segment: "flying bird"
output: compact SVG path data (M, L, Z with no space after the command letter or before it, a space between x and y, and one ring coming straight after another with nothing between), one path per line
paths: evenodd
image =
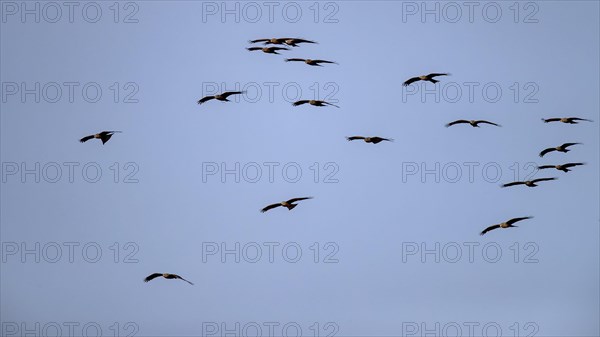
M265 45L270 44L283 44L285 41L286 40L291 38L266 38L264 39L258 39L248 41L251 43L255 43L264 42Z
M500 127L500 125L495 123L484 120L457 120L444 125L447 127L449 127L456 124L469 124L473 127L479 127L478 123L479 124L481 123L483 124L487 124L494 125Z
M191 285L193 285L193 283L187 280L180 276L175 274L163 273L153 273L145 278L144 281L144 282L148 282L158 277L163 277L166 279L179 279L184 281L190 284Z
M539 156L542 157L546 154L550 152L556 151L566 153L570 151L570 150L566 148L569 147L573 145L582 144L580 143L566 143L554 148L547 148L540 152Z
M347 137L345 138L349 141L358 140L363 140L367 143L377 144L383 141L388 141L392 142L395 140L391 139L378 137L372 137L354 136L350 136L352 137Z
M525 185L529 187L535 187L539 185L536 185L537 182L554 180L558 179L554 177L552 178L540 178L528 181L517 181L509 183L502 185L502 187L508 187L518 185Z
M513 224L522 220L534 218L532 216L528 216L526 217L514 218L502 223L490 226L483 230L479 235L483 235L490 231L495 229L500 228L519 227L518 226L514 226Z
M403 86L407 86L415 82L420 81L428 81L434 83L440 82L438 80L434 79L434 77L441 76L447 76L451 74L447 73L431 73L431 74L414 77L407 80L403 83Z
M319 63L333 64L337 64L337 62L330 61L324 60L319 60L296 58L289 58L284 60L286 61L284 62L292 62L296 61L303 62L309 65L314 66L323 66Z
M263 213L271 209L282 206L288 208L288 210L292 210L293 208L297 206L298 205L293 203L303 200L311 199L314 197L302 197L298 198L293 198L286 201L282 201L282 202L269 205L260 210Z
M281 55L276 51L283 50L290 50L289 48L281 47L250 47L246 50L253 51L260 50L265 53L272 54L276 54Z
M320 107L324 106L329 105L339 108L339 106L329 103L325 101L319 100L300 100L296 102L295 102L291 105L296 106L302 105L307 103L314 106L320 106Z
M542 118L542 121L544 121L544 123L555 122L560 122L568 124L578 124L578 121L584 121L593 122L592 120L575 117L565 117L561 118L552 118L546 119Z
M284 42L285 44L293 47L297 47L298 45L296 44L301 43L306 43L315 44L318 42L303 39L297 38L288 38L284 40Z
M560 170L564 172L567 172L572 171L568 169L571 167L583 165L586 163L565 163L567 164L557 165L547 165L539 166L538 169L543 169L554 168L558 170Z
M206 96L201 99L197 101L197 104L201 104L213 99L216 99L220 101L226 102L230 102L231 101L227 98L232 95L243 94L246 92L244 91L233 91L229 92L224 92L224 93L212 96Z
M114 133L121 133L121 131L103 131L97 134L87 136L80 139L80 142L83 143L91 139L101 139L103 145L112 137Z

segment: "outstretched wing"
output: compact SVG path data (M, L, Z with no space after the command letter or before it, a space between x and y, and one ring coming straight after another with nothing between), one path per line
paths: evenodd
M289 48L283 47L269 47L270 50L275 50L273 51L282 50L290 50Z
M262 50L264 48L260 47L248 47L250 48L245 48L250 51Z
M314 62L318 64L319 63L333 64L337 64L337 62L324 60L314 60Z
M257 39L255 40L250 40L249 43L256 43L261 42L270 41L270 39Z
M414 77L412 78L411 78L407 80L403 83L403 86L407 86L415 82L420 80L420 77Z
M94 138L96 136L92 135L90 135L85 137L84 137L80 139L80 142L83 143L89 140Z
M309 100L300 100L298 101L293 103L292 105L294 106L298 106L304 104L309 103Z
M290 204L298 201L310 199L314 198L312 197L301 197L299 198L293 198L288 200L287 203Z
M322 101L320 102L327 105L335 106L334 107L340 108L340 107L334 104L328 102Z
M570 146L575 145L582 144L580 143L565 143L561 145L562 148L566 148Z
M517 181L516 182L506 183L508 184L504 184L500 187L508 187L512 186L525 184L525 182Z
M312 43L314 44L318 42L303 39L297 38L290 38L292 39L287 39L284 41L291 41L291 43Z
M447 127L449 127L456 124L460 124L465 123L469 124L470 122L466 120L457 120L452 122L451 122L445 125Z
M476 124L482 123L484 124L488 124L500 127L500 125L495 123L484 120L479 120L474 123Z
M277 204L272 204L267 206L262 209L261 210L262 214L263 213L274 208L281 206L281 203L275 203Z
M230 96L230 95L243 94L246 92L244 91L233 91L229 92L226 92L221 94L222 97L226 98Z
M154 279L163 275L162 273L154 273L148 276L144 279L144 282L148 282Z
M382 141L388 141L392 142L393 140L394 139L390 139L379 137L371 137L371 141L375 144L376 144Z
M553 151L557 151L556 150L555 148L548 148L540 152L539 156L542 157L546 154Z
M190 284L191 285L193 285L193 283L189 281L178 275L174 274L172 275L177 279L183 280L184 281Z
M113 135L113 133L108 133L110 134L101 135L100 140L101 138L102 143L105 144Z
M528 216L524 217L520 217L511 219L506 222L509 225L511 225L517 222L524 220L534 218L531 216Z
M564 167L562 168L567 168L577 166L583 165L586 163L568 163L560 166Z
M481 232L480 235L483 235L490 231L495 229L500 228L500 225L496 224L497 225L493 225L488 227Z
M207 96L197 101L197 104L201 104L206 102L215 98L215 96Z
M567 119L569 119L575 121L584 121L593 122L592 120L576 117L571 117Z
M542 165L544 166L539 166L536 168L541 169L555 168L555 166L553 165Z
M558 179L554 177L552 178L540 178L532 180L533 184L534 183L542 181L547 181L554 180Z
M358 140L363 140L366 138L362 136L352 136L351 137L347 137L345 138L349 141Z
M284 62L296 61L305 62L305 59L299 58L289 58L284 60L286 61Z
M542 121L544 121L546 123L559 121L562 119L560 118L555 118L543 119L542 117Z
M439 76L447 76L451 74L447 73L431 73L426 76L427 78L431 78Z

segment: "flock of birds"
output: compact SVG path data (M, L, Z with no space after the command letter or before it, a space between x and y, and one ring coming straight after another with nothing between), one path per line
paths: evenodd
M248 51L262 51L263 53L280 55L278 51L289 51L291 47L298 47L301 43L314 44L318 42L297 38L271 38L267 39L259 39L248 41L253 44L263 42L263 47L255 46L247 48ZM299 197L267 205L259 211L263 213L278 207L285 207L290 211L297 206L297 202L314 198L312 197ZM212 100L217 100L223 102L230 102L229 97L233 95L242 95L246 91L229 91L219 94L206 96L198 100L196 104L202 104ZM435 77L449 76L449 73L430 73L430 74L413 77L404 82L402 86L408 86L416 82L423 81L435 84L439 82ZM531 216L513 218L504 222L487 227L479 235L483 235L495 229L517 227L513 224L521 221L534 218ZM86 136L80 139L82 143L92 139L100 139L104 145L115 134L122 131L103 131L96 134ZM351 136L345 138L349 141L362 140L367 143L376 144L385 141L392 143L393 139L374 136ZM501 127L501 125L485 120L465 120L461 119L445 124L446 127L462 124L467 124L477 128L481 124L486 124ZM500 187L507 187L519 185L524 185L530 187L536 187L538 182L557 180L556 176L525 181L517 181L504 184ZM337 64L337 62L318 59L288 58L284 62L302 62L311 66L322 66L322 64ZM567 124L577 124L581 121L593 122L591 120L577 117L554 118L542 119L544 123L559 122ZM573 167L586 164L579 162L562 164L537 166L539 170L555 168L566 173ZM164 273L154 273L144 278L145 283L159 277L182 280L193 286L193 283L176 274ZM332 103L320 100L300 100L292 103L293 107L307 104L319 107L329 106L340 107ZM548 148L540 152L539 156L543 157L547 154L554 151L566 153L570 151L568 147L582 143L565 143L559 146ZM278 46L267 46L269 45L280 45Z

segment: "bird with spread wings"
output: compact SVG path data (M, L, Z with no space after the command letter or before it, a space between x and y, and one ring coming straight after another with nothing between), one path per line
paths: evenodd
M296 202L309 199L311 199L314 197L301 197L297 198L293 198L286 201L284 201L277 203L272 204L267 206L260 210L263 213L274 208L280 207L280 206L288 208L288 210L291 210L297 206Z
M319 63L332 64L337 64L337 62L324 60L318 59L312 59L294 58L285 59L285 62L303 62L307 64L307 65L316 66L323 66Z
M232 95L244 94L246 92L244 91L232 91L228 92L225 92L221 94L213 95L206 96L197 101L197 104L202 104L213 99L214 99L225 102L229 102L231 101L227 98Z
M339 108L337 105L320 100L300 100L293 103L292 104L293 106L297 106L305 104L309 104L315 106L324 107L322 106L330 105Z
M585 165L585 163L565 163L567 164L555 165L546 165L538 166L538 169L545 169L554 168L561 171L565 172L569 172L571 171L569 168L577 166Z
M519 226L514 226L513 224L520 221L533 218L532 216L528 216L524 217L514 218L502 223L493 225L488 227L481 232L480 235L483 235L490 231L495 230L493 229L504 228L517 227Z
M388 138L384 138L375 136L375 137L354 136L353 136L349 137L347 137L345 138L349 141L358 140L363 140L367 143L377 144L383 141L387 141L392 142L395 140Z
M560 122L568 124L578 124L578 121L584 121L593 122L592 120L576 117L564 117L560 118L550 118L546 119L542 118L542 121L544 121L544 123L555 122Z
M83 143L89 140L94 139L99 139L101 140L103 145L116 133L121 133L121 131L102 131L102 132L92 135L86 136L80 139L80 142Z
M501 125L491 122L484 120L457 120L444 125L447 127L458 124L469 124L473 127L479 127L478 123L479 124L488 124L500 127Z
M158 277L162 277L166 279L179 279L184 281L190 284L191 285L193 285L193 283L187 280L180 276L175 274L163 273L153 273L145 278L144 281L144 282L148 282Z
M535 187L539 185L535 184L542 181L549 181L558 179L554 177L552 178L540 178L532 180L524 181L517 181L505 184L504 184L500 187L507 187L519 185L525 185L529 187Z
M407 86L415 82L420 81L428 81L432 83L436 83L440 81L433 78L435 77L442 76L448 76L451 74L447 73L429 73L431 74L413 77L407 80L403 83L403 86Z
M570 151L568 148L569 147L575 145L582 144L580 143L565 143L561 145L553 148L547 148L540 152L539 156L542 157L546 154L550 152L556 151L566 153Z

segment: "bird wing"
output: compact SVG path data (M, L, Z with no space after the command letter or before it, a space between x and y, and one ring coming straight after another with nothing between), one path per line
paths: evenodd
M547 181L554 180L558 179L554 177L552 178L540 178L532 180L532 183L540 182L541 181Z
M534 218L531 216L528 216L524 217L520 217L511 219L506 222L509 225L511 225L517 222L524 220Z
M495 123L484 120L478 120L474 123L477 124L481 123L485 124L489 124L494 125L500 127L500 125Z
M562 168L567 168L577 166L584 165L584 163L568 163L560 166L564 167Z
M488 227L481 232L480 235L483 235L490 231L501 227L500 226L499 224L495 224L497 225L493 225Z
M299 58L289 58L284 60L286 61L284 62L296 61L305 62L305 59Z
M144 279L144 282L148 282L154 279L163 275L162 273L154 273L148 276Z
M365 137L361 136L353 136L349 137L346 137L346 138L348 141L359 140L365 139Z
M411 78L407 80L403 83L403 86L407 86L415 82L420 80L420 77L414 77L412 78Z
M555 118L543 119L542 117L542 120L546 123L560 121L560 118Z
M570 117L567 119L581 121L585 121L592 122L592 120L582 118L576 117Z
M372 142L375 144L376 144L382 141L393 141L393 139L389 139L380 137L371 137Z
M340 107L334 104L327 102L323 101L319 101L324 104L333 106L339 108L340 108Z
M274 208L281 206L281 203L275 203L277 204L272 204L267 206L262 209L261 210L262 214L263 213Z
M301 197L299 198L293 198L288 200L287 203L290 204L298 201L310 199L314 198L312 197Z
M548 148L540 152L539 156L542 157L546 154L553 151L557 151L556 150L555 148Z
M226 92L221 94L222 97L226 98L230 96L231 95L239 94L243 94L246 92L244 91L232 91L230 92Z
M262 47L250 47L245 49L247 49L247 50L251 51L262 50Z
M451 122L447 124L446 123L446 127L449 127L456 124L466 123L470 123L469 121L465 120L457 120L452 122Z
M426 76L427 78L431 78L439 76L447 76L451 74L447 73L431 73Z
M104 144L109 141L109 140L112 136L114 134L110 133L109 134L101 135L100 140L101 138L102 143Z
M312 60L316 63L324 63L333 64L337 64L337 62L332 61L322 60L318 59L320 60Z
M542 169L555 168L555 166L553 165L544 165L542 166L538 166L538 169Z
M215 98L215 96L207 96L197 101L197 104L201 104L206 102Z
M94 138L94 135L91 135L84 137L80 139L80 142L83 143L89 140Z
M318 42L303 39L297 38L289 38L284 40L284 41L288 41L291 40L293 44L294 43L316 43Z
M562 148L566 148L570 146L575 145L582 144L580 143L565 143L561 145Z
M517 181L515 182L513 182L502 185L502 187L508 187L518 185L525 184L525 182Z
M190 284L191 285L193 285L193 283L189 281L178 275L174 274L173 275L176 279L180 279Z
M256 43L261 42L270 41L270 39L258 39L254 40L250 40L249 42L252 43Z
M273 51L282 50L290 50L289 48L283 47L269 47L270 50L275 50Z
M310 101L308 100L301 100L296 102L295 103L294 101L293 106L297 106L308 103Z

